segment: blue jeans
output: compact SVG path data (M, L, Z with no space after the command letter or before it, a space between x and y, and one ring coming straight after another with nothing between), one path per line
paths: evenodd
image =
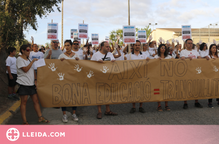
M62 111L66 111L66 107L62 107ZM76 111L77 109L77 107L71 107L73 108L71 109Z

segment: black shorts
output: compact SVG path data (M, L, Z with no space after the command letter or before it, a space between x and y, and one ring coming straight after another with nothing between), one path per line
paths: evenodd
M7 74L8 78L8 86L10 87L14 87L16 85L17 75L18 74L12 74L13 78L14 79L10 79L9 76L9 74Z
M19 88L17 92L20 96L28 95L32 96L31 95L37 94L36 88L35 84L34 86L29 86L19 85Z

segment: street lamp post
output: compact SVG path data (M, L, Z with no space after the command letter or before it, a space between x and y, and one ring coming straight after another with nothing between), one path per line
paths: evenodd
M128 0L128 25L130 25L130 0Z
M64 13L63 10L63 6L64 0L62 0L62 28L61 41L61 46L63 49L63 17Z
M157 25L158 25L158 23L154 23L156 24L149 23L149 25L153 26L153 30L154 30L154 26Z
M153 26L153 30L154 30L154 26L157 25L158 25L158 23L152 24L153 23L149 23L149 25ZM156 37L156 33L155 32L155 37ZM156 39L156 38L155 38L155 39Z

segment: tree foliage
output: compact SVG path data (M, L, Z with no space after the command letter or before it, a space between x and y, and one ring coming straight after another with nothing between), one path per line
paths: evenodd
M5 62L7 55L6 51L9 46L14 46L19 45L25 43L23 30L24 31L29 27L35 29L33 30L37 30L37 17L43 18L43 16L47 16L49 13L54 12L55 9L59 9L57 10L60 11L60 9L58 5L63 0L0 0L0 96L6 96L4 95L8 92L5 92L5 88L7 91L7 78L5 72L6 71Z

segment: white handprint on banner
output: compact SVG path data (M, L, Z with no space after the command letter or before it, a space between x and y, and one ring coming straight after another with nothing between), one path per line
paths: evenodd
M94 76L94 72L93 71L89 71L91 72L87 73L87 77L90 78L93 76Z
M62 81L64 80L64 75L66 74L59 73L58 76L59 76L59 80Z
M202 72L201 67L197 67L199 68L196 68L197 74L201 74Z
M103 71L102 69L100 70L104 73L108 73L106 72L109 71L109 69L105 66L103 66Z
M74 68L76 68L74 70L78 71L76 72L81 72L81 71L83 67L79 68L81 67L77 64L77 66L76 64Z
M56 71L57 68L55 68L55 64L53 63L52 63L48 66L49 70L50 68L53 72Z
M212 71L218 72L218 68L215 66L214 65L214 70Z

